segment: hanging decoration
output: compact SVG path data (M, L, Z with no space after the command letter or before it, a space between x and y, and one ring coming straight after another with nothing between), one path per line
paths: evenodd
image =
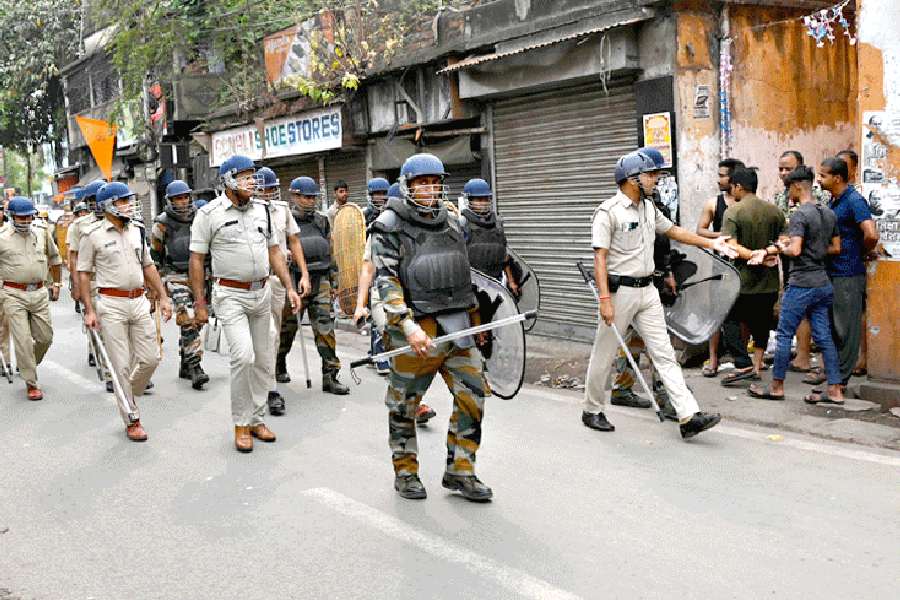
M803 23L806 28L806 34L815 39L817 47L824 47L826 40L833 45L835 39L835 24L839 25L843 31L843 35L847 37L850 44L855 46L856 38L851 32L850 24L842 12L851 0L845 0L829 8L821 10L803 17Z
M720 49L719 80L719 98L720 120L719 124L720 136L720 153L722 159L732 156L732 140L731 97L730 93L733 69L732 54L733 39L729 37L721 40Z

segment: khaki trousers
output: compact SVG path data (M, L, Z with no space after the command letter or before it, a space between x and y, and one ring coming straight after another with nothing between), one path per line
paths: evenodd
M236 289L217 285L213 286L212 301L215 314L221 321L228 346L230 357L230 392L233 422L237 426L253 426L264 422L266 402L266 393L274 380L274 359L272 355L275 343L272 330L272 316L271 291L268 285L256 291Z
M3 308L3 302L0 300L0 356L5 364L11 364L10 332L5 314ZM0 295L2 295L2 291L0 291Z
M95 308L100 324L100 333L114 370L127 397L132 400L137 396L142 395L159 362L159 357L154 320L151 315L149 300L144 296L134 299L113 297L97 293L95 297ZM95 357L100 362L101 356Z
M643 288L621 286L611 298L615 311L615 325L623 336L630 324L643 339L654 367L668 394L679 419L687 419L699 410L698 404L685 383L681 369L676 360L666 327L663 308L656 287L651 285ZM606 404L606 389L614 359L619 348L619 344L614 331L601 320L595 338L587 374L584 403L584 411L590 413L602 412Z
M8 329L7 338L11 334L15 348L17 366L27 385L37 386L36 366L41 362L52 342L53 335L50 318L48 293L45 288L28 292L5 287L0 294L0 300Z
M273 347L271 371L273 376L270 390L275 391L277 387L274 377L275 373L275 361L280 344L280 335L286 299L286 290L278 277L273 275L269 280L269 285L271 288L271 312L273 329L271 333L273 342Z

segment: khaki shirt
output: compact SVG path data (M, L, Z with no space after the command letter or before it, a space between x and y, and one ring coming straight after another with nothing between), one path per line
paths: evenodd
M144 278L143 269L154 264L150 256L149 250L140 229L132 223L127 224L121 234L109 220L104 219L88 230L82 237L78 252L77 271L82 272L96 272L96 286L133 290L144 286Z
M78 252L81 240L87 230L100 219L91 213L74 220L68 228L66 243L70 251Z
M674 224L653 205L652 199L644 199L637 205L620 191L610 199L602 203L595 212L592 224L592 245L594 249L608 249L607 272L611 274L639 277L651 275L655 271L654 256L654 243L656 233L665 234Z
M210 254L213 277L232 279L245 282L255 281L268 277L270 273L268 247L279 245L279 237L265 204L252 201L247 209L241 211L223 194L198 210L191 228L190 252Z
M291 214L287 203L282 201L275 201L269 207L271 215L273 231L277 233L279 245L287 260L289 253L287 243L289 237L298 235L300 231L296 221Z
M52 235L44 224L33 223L30 232L24 235L17 233L12 226L0 227L0 280L26 284L38 283L48 281L49 266L57 266L63 264Z

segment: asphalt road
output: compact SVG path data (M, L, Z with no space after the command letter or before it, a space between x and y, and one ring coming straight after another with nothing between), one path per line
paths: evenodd
M580 425L578 396L529 387L514 401L489 400L477 472L496 494L493 504L474 505L441 489L445 425L451 399L439 379L428 398L440 416L420 432L422 475L430 495L426 501L404 501L393 492L383 382L371 369L360 370L363 382L344 397L321 394L318 356L312 355L314 390L303 388L299 347L289 361L295 382L285 387L289 414L268 421L280 439L245 456L233 451L226 358L209 354L203 363L213 380L202 393L177 378L177 334L173 323L166 327L166 358L154 378L157 390L139 401L150 440L144 444L129 443L112 401L85 363L83 337L69 301L53 305L56 340L40 372L47 399L36 403L25 401L22 381L0 387L0 598L44 599L471 598L896 598L900 568L900 453L818 441L794 435L724 424L686 444L672 424L659 425L646 411L609 410L618 432L603 435ZM342 357L358 356L367 343L362 336L338 332Z

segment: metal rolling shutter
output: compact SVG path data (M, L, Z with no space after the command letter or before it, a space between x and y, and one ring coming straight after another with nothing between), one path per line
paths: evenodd
M304 159L288 165L272 167L278 177L283 200L288 201L290 197L289 190L291 181L296 178L302 176L306 176L311 177L318 182L319 178L318 158Z
M367 204L366 186L367 182L366 173L366 156L364 151L360 152L343 152L339 154L327 156L325 165L326 191L329 206L334 202L334 186L337 181L343 179L349 186L349 199L363 207Z
M608 96L595 84L498 101L493 109L494 153L497 201L511 246L527 260L540 278L542 292L539 331L558 335L583 337L596 326L597 306L574 265L578 259L592 261L590 222L595 207L615 193L614 166L619 156L637 147L636 108L632 85L626 84L610 87Z
M473 178L481 178L481 164L478 162L465 164L447 165L444 167L448 174L445 182L448 187L448 198L456 204L457 199L462 193L465 183Z

